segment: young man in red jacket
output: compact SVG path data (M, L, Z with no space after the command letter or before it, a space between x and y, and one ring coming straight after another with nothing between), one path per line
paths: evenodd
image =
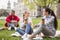
M9 29L7 30L11 30L11 28L14 28L16 30L17 29L19 20L20 20L18 16L15 15L15 11L13 10L11 11L9 17L8 15L6 19L6 23L5 26Z

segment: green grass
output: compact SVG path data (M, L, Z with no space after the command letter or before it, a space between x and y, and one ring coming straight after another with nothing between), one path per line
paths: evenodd
M19 37L11 37L10 35L15 32L14 30L10 31L6 30L2 30L1 32L0 30L0 40L23 40ZM41 18L35 18L37 19L33 19L33 24L36 24L40 22ZM44 40L60 40L60 38L46 38L48 37L44 38ZM5 20L0 20L0 27L4 27ZM60 30L60 19L58 19L58 30Z

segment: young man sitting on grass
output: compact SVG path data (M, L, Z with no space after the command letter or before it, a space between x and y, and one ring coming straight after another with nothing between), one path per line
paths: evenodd
M6 18L6 24L5 25L7 29L8 27L8 30L12 30L10 29L13 28L16 30L17 29L19 20L20 20L18 16L15 15L15 11L13 10L11 10L10 16L9 14Z

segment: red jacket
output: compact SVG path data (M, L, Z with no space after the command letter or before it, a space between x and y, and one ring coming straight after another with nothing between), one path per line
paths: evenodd
M16 20L18 23L20 19L15 15L11 16L13 15L9 15L8 17L7 15L5 27L6 26L8 25L6 24L11 22L11 20Z

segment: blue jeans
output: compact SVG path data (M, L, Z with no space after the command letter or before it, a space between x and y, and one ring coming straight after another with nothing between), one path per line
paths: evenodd
M8 27L17 27L18 23L17 22L13 24L11 23L7 23Z
M26 24L26 28L27 29L23 30L19 28L18 27L17 32L21 34L22 35L26 34L24 33L31 34L33 33L33 29L32 29L30 24Z

